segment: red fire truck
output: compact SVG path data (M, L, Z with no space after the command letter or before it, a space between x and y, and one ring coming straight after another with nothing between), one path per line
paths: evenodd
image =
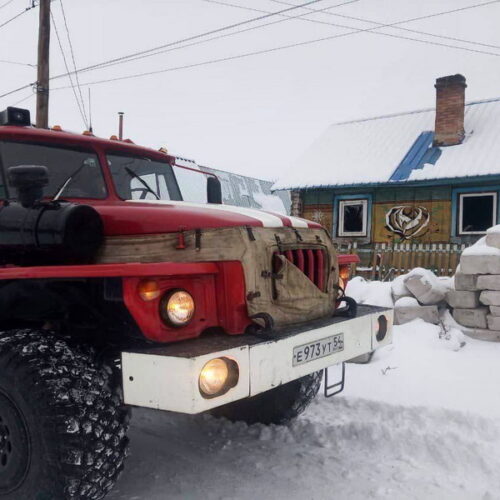
M184 202L175 175L176 157L113 138L105 141L88 133L77 135L59 129L43 130L32 127L28 111L9 107L0 118L0 496L16 499L102 499L112 487L122 469L127 452L128 407L137 406L193 414L203 412L250 423L283 424L297 416L317 394L326 368L369 353L391 341L392 312L378 307L358 306L343 294L353 256L337 256L329 234L317 223L269 212L222 205L220 184L215 176L206 175L208 204ZM324 381L326 393L342 389L344 376L339 382Z

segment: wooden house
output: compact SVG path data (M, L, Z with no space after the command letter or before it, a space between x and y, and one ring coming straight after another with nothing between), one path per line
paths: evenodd
M413 265L425 265L444 275L452 273L461 249L475 241L500 220L500 98L465 103L466 80L461 74L436 79L436 108L419 110L335 124L329 127L272 189L292 189L292 209L296 214L324 223L340 246L356 250L360 255L364 267L375 273L377 265L385 266L383 271L403 272ZM439 253L449 253L443 261Z

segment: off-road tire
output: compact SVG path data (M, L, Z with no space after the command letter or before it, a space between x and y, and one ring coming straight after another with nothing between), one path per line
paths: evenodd
M70 341L47 331L15 330L0 333L0 498L35 500L101 499L110 491L122 470L127 451L128 412L122 404L115 373L111 366L98 360L91 348L75 346Z
M211 410L211 414L217 417L224 417L232 421L243 421L249 424L257 423L282 425L288 423L302 413L316 396L320 388L323 371L319 371L290 382L250 398L237 401Z

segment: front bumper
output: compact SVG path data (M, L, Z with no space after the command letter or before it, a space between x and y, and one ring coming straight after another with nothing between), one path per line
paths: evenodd
M248 334L239 336L215 335L168 345L123 352L122 357L123 386L125 403L131 405L191 414L196 414L238 400L255 395L314 372L370 352L392 342L393 310L372 306L359 306L357 318L337 317L317 320L302 326L283 330L270 337L265 338ZM219 357L227 357L237 362L239 367L239 379L237 384L225 394L211 399L204 398L199 391L198 383L200 371L209 360ZM344 337L344 350L295 366L293 362L293 348L340 334ZM388 325L386 334L383 339L377 339L378 319L382 315L386 317Z

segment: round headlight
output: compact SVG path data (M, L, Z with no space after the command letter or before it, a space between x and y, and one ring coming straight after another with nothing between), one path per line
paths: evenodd
M193 318L195 310L195 305L193 297L186 290L173 290L168 292L162 300L160 305L162 318L173 326L179 327L187 325Z
M239 376L239 370L236 362L227 358L214 358L206 363L200 373L199 380L199 389L203 397L208 398L219 396L224 394L237 384Z

